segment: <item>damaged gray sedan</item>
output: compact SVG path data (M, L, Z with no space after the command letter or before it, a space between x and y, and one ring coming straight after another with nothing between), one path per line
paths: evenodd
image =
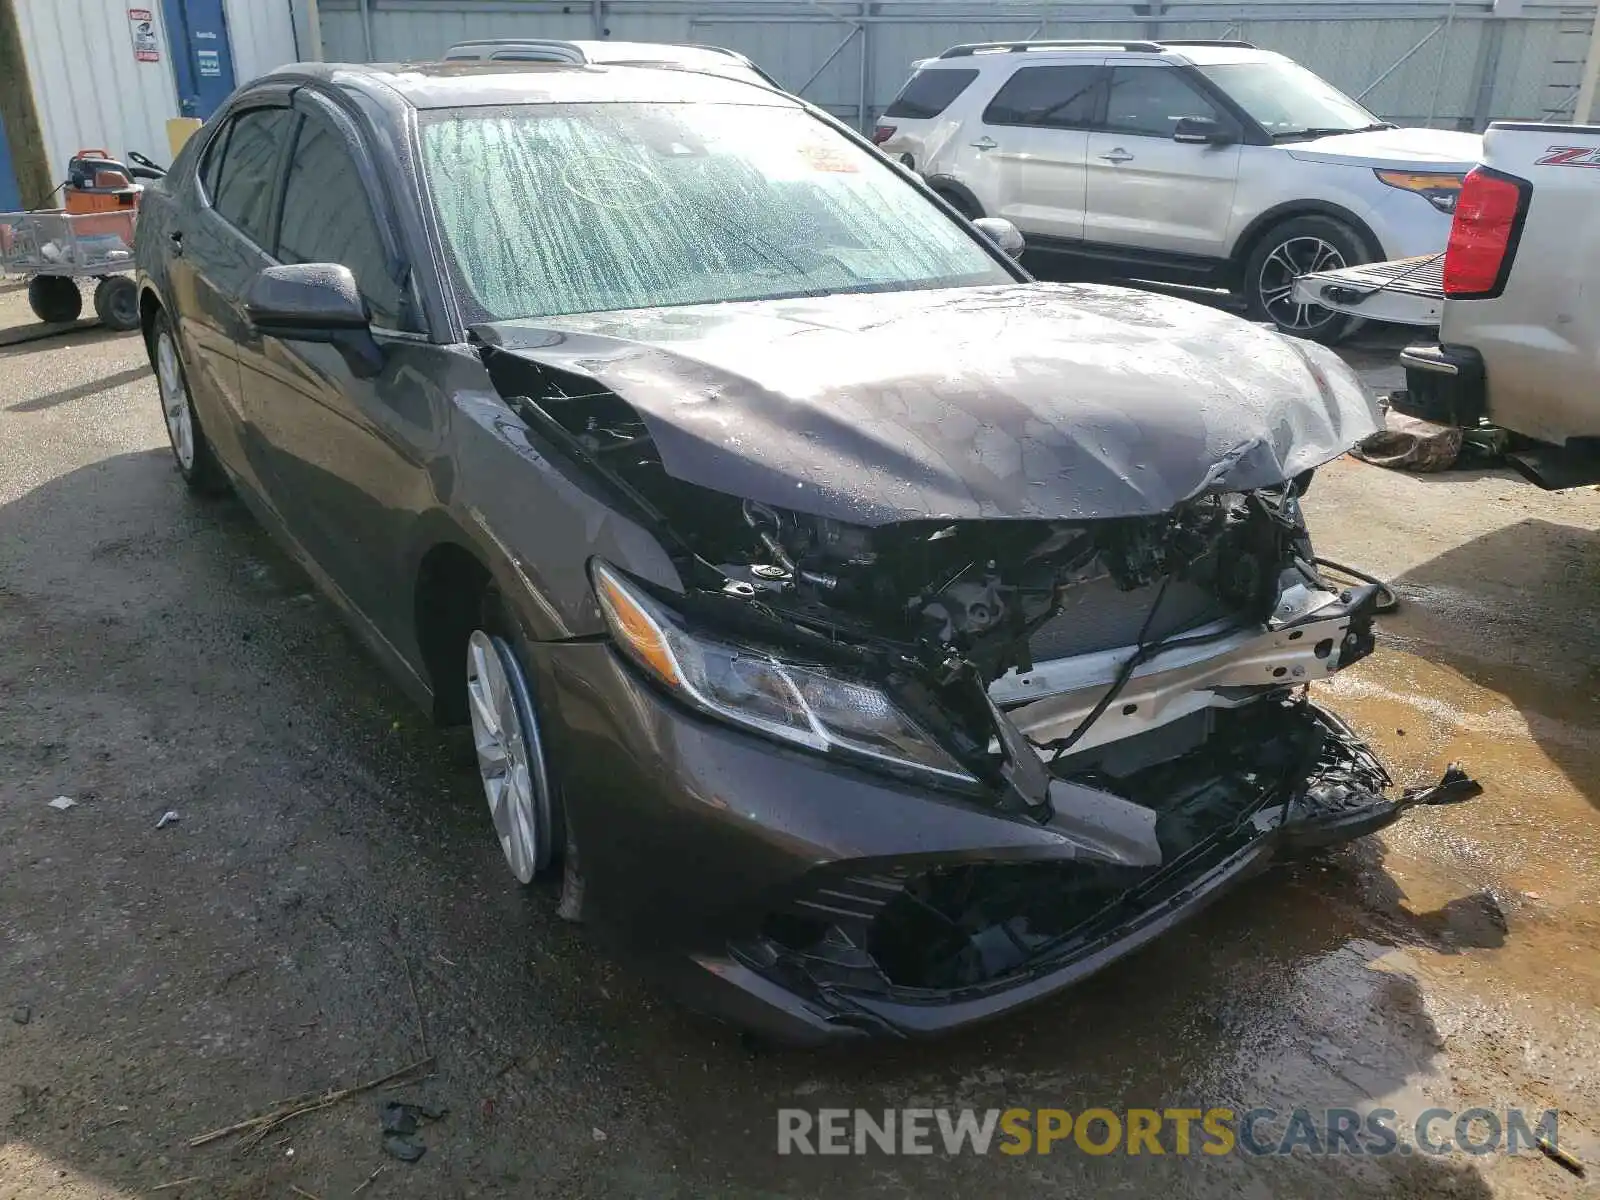
M1313 470L1378 427L1373 403L1333 354L1184 302L1125 290L1035 284L999 247L866 143L792 97L725 79L655 68L456 64L398 68L303 66L255 81L205 126L144 204L138 249L143 323L180 472L197 491L232 486L302 562L397 677L441 722L471 724L495 835L517 880L559 875L563 904L701 1008L788 1042L935 1034L1043 998L1139 946L1278 853L1353 839L1394 821L1416 797L1389 798L1384 767L1306 688L1371 652L1374 593L1320 577L1298 505Z

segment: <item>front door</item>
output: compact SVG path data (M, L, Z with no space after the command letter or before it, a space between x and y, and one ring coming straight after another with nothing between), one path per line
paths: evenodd
M1088 137L1086 242L1172 254L1218 258L1226 256L1240 157L1239 142L1223 146L1182 144L1172 140L1177 121L1186 117L1208 118L1235 128L1237 123L1195 87L1180 68L1156 63L1112 66L1107 108L1099 130Z
M1104 70L1096 61L1077 64L1021 67L1002 85L977 121L961 130L966 143L959 148L953 174L974 192L987 215L1006 217L1028 237L1075 241L1083 237L1085 201L1085 159L1089 142L1089 130L1099 106Z
M383 368L375 378L356 374L335 346L251 333L240 349L241 380L252 425L261 430L268 456L267 491L291 532L348 602L375 623L379 634L393 645L409 632L396 619L410 610L393 602L404 560L409 519L427 503L429 484L422 449L433 441L435 392L420 364L428 353L399 263L398 246L384 236L373 171L364 171L350 151L361 142L349 120L302 92L295 104L302 116L288 165L274 257L283 264L337 263L350 268L371 316L373 331L385 348Z
M235 89L235 78L224 8L224 0L165 0L164 10L181 115L206 120Z

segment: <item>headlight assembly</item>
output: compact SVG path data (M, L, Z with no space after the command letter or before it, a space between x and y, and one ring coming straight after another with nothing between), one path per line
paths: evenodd
M1398 171L1374 170L1378 179L1389 186L1421 195L1438 210L1445 213L1453 213L1463 184L1463 176L1455 174L1421 173Z
M600 607L616 643L641 669L688 704L715 717L817 751L863 757L955 782L974 783L974 778L879 689L866 682L841 678L820 668L781 661L766 652L718 640L688 629L677 616L597 559L591 565L591 577Z

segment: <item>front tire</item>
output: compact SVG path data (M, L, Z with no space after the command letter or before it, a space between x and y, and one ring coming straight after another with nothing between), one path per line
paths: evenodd
M1313 215L1293 218L1272 227L1258 242L1244 264L1243 293L1251 319L1273 323L1283 333L1331 345L1343 339L1362 322L1358 320L1315 305L1299 304L1293 299L1292 288L1295 277L1313 272L1338 269L1369 261L1372 257L1362 239L1349 225L1330 217Z
M227 489L227 481L195 412L175 333L166 312L157 312L150 332L149 353L157 378L159 396L173 454L183 480L191 491L201 494L219 494Z
M555 799L544 744L528 680L509 639L479 627L469 635L466 651L466 685L469 714L479 774L498 841L513 876L524 886L548 869L555 858L555 840L559 832Z

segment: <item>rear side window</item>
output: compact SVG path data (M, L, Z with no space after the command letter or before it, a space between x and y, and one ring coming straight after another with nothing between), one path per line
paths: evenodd
M289 168L280 223L277 257L286 264L337 262L349 268L377 323L388 328L402 328L402 289L390 273L387 254L366 188L343 138L321 117L307 115L298 135Z
M215 196L220 168L224 157L226 144L231 127L231 123L217 131L205 149L203 157L198 170L205 193L209 198Z
M1104 70L1097 64L1025 67L1016 71L997 93L983 115L986 124L1029 126L1064 129L1088 129L1094 124L1103 92Z
M900 93L883 113L884 117L912 119L929 119L937 116L977 78L978 71L974 69L925 69L912 76Z
M212 205L216 212L259 246L270 251L272 244L270 224L280 153L292 126L293 116L286 108L248 110L234 118L212 196Z

